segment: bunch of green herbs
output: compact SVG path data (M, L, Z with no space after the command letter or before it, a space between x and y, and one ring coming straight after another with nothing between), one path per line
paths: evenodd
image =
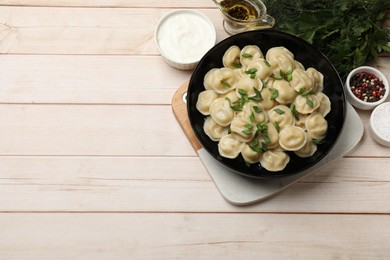
M266 6L270 15L274 16L276 20L275 29L296 35L310 43L326 55L338 71L342 79L345 79L348 73L356 67L366 64L375 59L379 54L390 51L389 43L390 39L390 29L385 27L383 23L387 9L390 8L390 0L277 0L263 0Z

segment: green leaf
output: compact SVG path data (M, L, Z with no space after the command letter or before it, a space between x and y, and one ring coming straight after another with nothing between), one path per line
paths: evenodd
M271 64L266 60L264 60L264 63L267 65L265 66L271 67Z
M254 74L258 71L257 70L256 68L250 68L250 69L245 71L246 74Z
M312 143L316 145L319 145L325 143L325 141L324 140L316 139L312 139Z
M246 91L243 89L238 89L238 93L242 96L247 96L248 95L247 91Z
M228 82L222 80L220 81L225 87L229 88L233 88L232 87Z
M280 130L280 126L278 122L276 121L275 120L274 125L275 127L278 133L279 133L281 129Z
M250 121L253 123L255 120L255 116L253 112L252 112L250 116Z
M274 100L275 99L279 96L279 93L277 89L269 88L269 91L271 91L271 95L272 94L270 98L270 100Z
M306 104L313 108L314 106L313 101L311 99L307 98L306 99Z
M248 129L244 129L246 130L240 131L246 135L251 135L252 133L252 131Z
M253 151L257 152L261 152L261 150L259 146L259 141L258 139L256 140L251 144L249 146Z
M257 106L253 106L253 110L257 113L261 113L262 111L262 109Z
M242 64L240 63L233 63L233 65L234 67L240 69L238 68L242 68Z
M284 114L286 112L278 108L276 108L274 109L273 110L280 115Z
M298 120L299 119L298 112L296 110L296 105L293 103L290 104L290 109L292 113L295 118L296 119Z
M244 58L253 58L253 55L247 53L243 53L241 56Z
M249 129L249 130L253 128L253 125L248 123L248 124L245 125L246 128Z

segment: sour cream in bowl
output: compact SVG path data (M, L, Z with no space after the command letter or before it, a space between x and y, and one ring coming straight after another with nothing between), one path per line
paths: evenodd
M193 69L206 52L214 46L216 42L216 31L211 21L206 16L199 12L192 10L176 10L163 17L158 24L155 33L155 39L157 48L165 62L176 69L187 70Z

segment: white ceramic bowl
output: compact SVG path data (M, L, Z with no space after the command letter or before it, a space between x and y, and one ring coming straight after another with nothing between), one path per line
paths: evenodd
M375 140L379 143L386 146L390 146L390 116L389 118L390 111L390 102L385 102L374 109L370 117L370 124L369 126L370 132L374 140Z
M169 65L175 68L183 70L189 70L194 68L207 51L211 49L216 44L216 31L214 26L210 20L203 14L197 11L185 9L174 11L168 14L161 19L158 24L155 33L155 44L164 61Z
M347 99L351 104L357 108L364 110L371 110L373 109L380 104L384 102L388 98L389 94L389 84L384 74L376 68L368 66L362 66L357 68L356 68L350 72L348 76L344 85ZM384 96L379 100L375 102L369 102L363 101L358 98L353 94L351 89L350 82L351 78L356 74L362 72L372 73L382 80L386 90Z

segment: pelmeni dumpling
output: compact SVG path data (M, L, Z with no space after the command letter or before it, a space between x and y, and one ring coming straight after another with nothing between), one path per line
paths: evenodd
M306 134L302 128L295 126L287 126L281 130L279 134L279 143L282 148L288 151L296 151L300 149L306 144L307 140Z
M312 156L317 150L317 145L313 143L313 141L309 134L306 131L305 133L307 140L306 144L300 149L296 151L293 152L298 156L302 158L306 158Z
M288 107L284 105L278 105L268 111L268 118L271 123L275 123L276 121L279 126L281 130L282 129L288 125L292 125L291 126L295 124L295 119L289 107Z
M261 91L263 84L261 80L257 78L251 78L250 75L246 75L240 78L239 78L236 84L236 93L238 97L241 97L240 90L244 90L247 93L248 97L252 97L256 95L255 89L258 89L256 90Z
M204 115L209 115L210 113L209 111L211 103L216 99L218 98L218 94L213 90L206 90L199 93L198 98L196 105L196 107L200 113L201 112Z
M237 95L235 90L233 90L229 92L218 96L221 98L224 98L229 100L231 104L232 103L236 102L239 98Z
M290 160L290 158L287 153L283 152L285 151L280 151L276 150L272 149L274 150L268 150L261 155L260 160L259 160L262 167L269 171L274 172L283 170L286 166Z
M250 149L250 145L246 144L245 144L241 152L241 154L244 159L247 163L255 163L259 161L261 154L261 152L254 151L251 147Z
M297 126L303 129L304 130L306 130L305 123L308 116L308 114L303 114L297 113L297 118L295 118L295 126Z
M233 159L237 157L241 152L245 144L241 142L235 138L230 134L229 134L222 137L219 142L218 145L219 154L224 157L226 158Z
M226 50L222 58L222 62L224 66L225 67L233 69L238 67L239 65L240 67L240 55L241 51L239 47L234 45L232 46Z
M295 90L293 89L288 81L284 80L275 80L272 86L272 88L278 91L278 96L276 97L276 101L280 103L279 104L285 105L289 104L293 102L297 94Z
M331 111L331 103L329 97L327 96L322 92L317 92L315 95L318 99L320 103L320 105L317 110L318 112L322 114L323 118L324 117Z
M210 106L210 115L214 120L216 123L222 126L228 126L232 121L234 117L234 112L231 108L230 106L230 102L224 98L218 98L212 102Z
M237 139L242 142L247 142L251 141L254 137L256 133L256 126L255 128L248 117L246 117L244 112L239 112L233 119L231 123L230 128L232 135Z
M311 138L315 139L320 140L325 138L327 132L328 124L327 122L322 115L318 112L314 112L308 116L305 123L306 129Z
M240 57L240 62L244 68L248 68L246 67L254 60L261 58L263 58L263 54L259 47L255 45L247 45L241 50Z
M267 125L267 130L266 132L268 139L266 143L267 145L267 149L272 149L277 147L278 145L279 147L278 139L279 141L279 133L277 129L276 128L274 123L268 122ZM264 136L260 138L262 142L266 141L264 137Z
M220 83L220 75L219 70L218 68L214 68L210 70L205 74L205 75L203 83L206 90L213 90L216 85Z
M304 70L302 69L295 69L292 73L292 78L290 82L291 85L297 92L304 91L305 93L309 93L312 89L314 84L312 76Z
M252 71L250 70L256 71L250 75L255 75L253 76L262 80L267 80L268 78L272 73L272 69L270 65L265 59L259 59L261 58L254 60L247 65L247 68L246 73L248 73Z
M313 95L301 96L303 95L298 95L295 99L293 103L295 104L296 111L297 111L302 114L309 114L316 110L320 105L320 103L317 97L318 96Z
M305 71L312 76L313 82L313 87L311 91L313 93L315 93L323 91L324 85L323 86L323 81L324 77L322 73L321 73L317 70L313 68L309 68Z
M269 49L266 55L266 58L272 66L274 76L279 78L283 74L290 73L294 70L295 66L294 62L294 55L287 49L283 47L274 47L270 49Z
M264 109L268 110L275 106L277 103L275 99L271 99L272 95L272 91L271 93L270 88L263 88L261 92L261 95L263 99L260 103L263 107Z
M210 139L214 141L218 141L224 136L228 134L228 127L224 127L219 125L209 116L205 120L203 128L207 136L209 136Z
M287 55L288 58L292 60L294 60L294 54L286 48L282 46L276 46L278 47L273 47L268 50L266 54L266 59L269 60L270 60L274 57L272 56L277 56L278 54L282 54Z
M252 101L250 101L244 105L243 110L242 110L246 118L250 120L249 121L253 123L266 122L268 121L268 119L266 111L261 105ZM253 122L251 121L252 119L253 121Z
M303 65L301 64L303 63L301 63L296 60L293 61L294 69L300 69L304 70L305 69Z
M233 69L228 68L220 68L219 70L214 73L219 74L219 82L211 87L219 94L224 94L234 89L237 79Z

